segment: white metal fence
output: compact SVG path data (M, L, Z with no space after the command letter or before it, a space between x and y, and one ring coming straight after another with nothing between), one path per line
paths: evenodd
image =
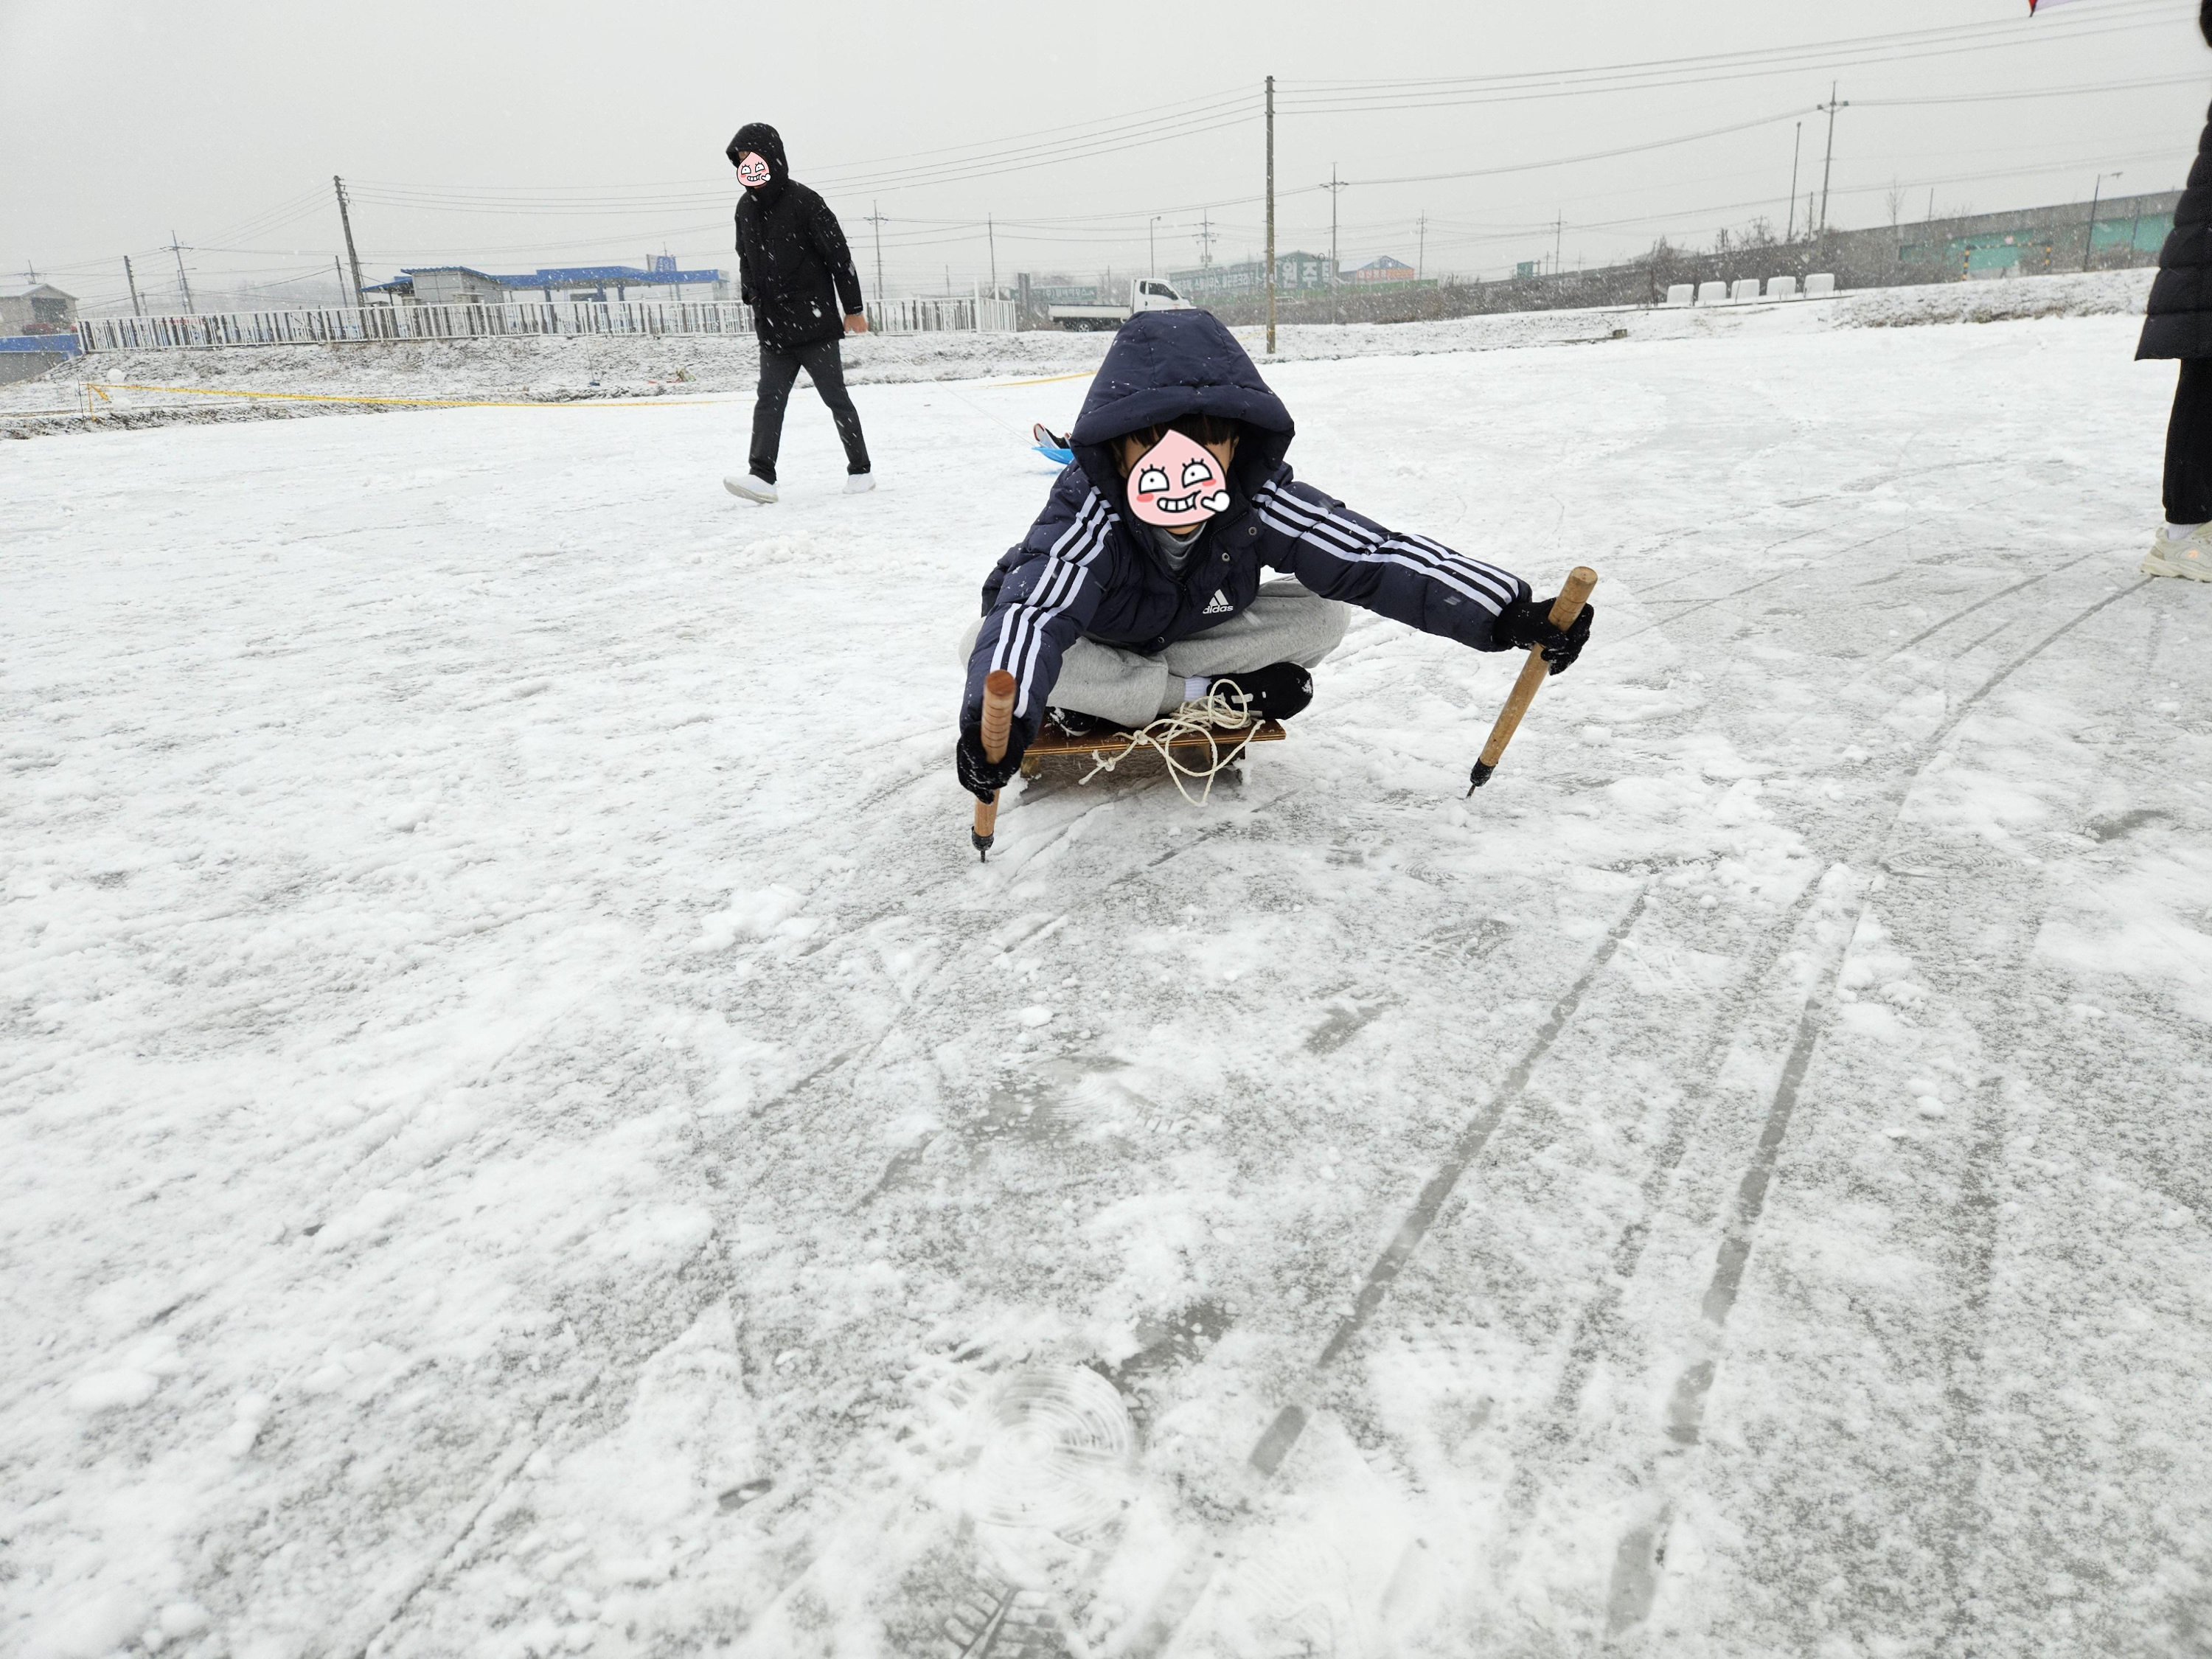
M466 338L525 335L751 335L751 307L732 302L592 302L413 305L179 315L99 317L79 319L76 336L85 352L224 346ZM872 330L891 334L940 331L1014 332L1016 307L1012 301L957 297L881 300L866 307Z
M873 301L866 307L872 330L891 334L942 331L974 331L1006 334L1016 331L1018 307L1014 301L975 297L919 297Z

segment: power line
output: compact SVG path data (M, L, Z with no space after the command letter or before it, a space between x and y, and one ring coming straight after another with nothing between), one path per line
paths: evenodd
M2116 0L2090 22L2076 21L2062 38L2056 27L2029 33L2024 28L1996 36L1985 23L1949 25L1925 30L1891 32L1807 46L1782 46L1609 64L1474 76L1290 83L1292 96L1316 108L1324 98L1395 100L1403 107L1424 106L1412 100L1475 92L1514 93L1540 90L1557 95L1620 89L1623 79L1645 79L1672 71L1709 70L1776 73L1856 65L1833 61L1837 54L1854 55L1881 47L1905 46L1908 51L1879 61L1907 61L1922 57L2112 33L2163 25L2179 13L2169 0ZM1654 81L1653 85L1702 83L1698 80ZM1732 73L1711 78L1738 78Z

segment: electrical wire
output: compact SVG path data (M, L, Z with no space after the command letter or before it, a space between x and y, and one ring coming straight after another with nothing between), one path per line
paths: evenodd
M1894 31L1804 46L1786 45L1573 68L1469 76L1333 81L1278 80L1279 100L1305 96L1419 95L1427 91L1459 92L1476 88L1516 88L1525 85L1589 79L1613 79L1669 71L1756 68L1792 70L1829 68L1834 55L1858 53L1881 46L1929 46L1972 50L1994 45L2073 39L2175 21L2193 21L2193 15L2174 0L2116 0L2096 14L2094 26L2077 18L2073 26L2045 27L2033 34L2021 28L1997 40L1985 23L1951 24L1918 31Z
M2177 0L2115 0L2096 12L2068 13L2055 23L1997 32L1978 23L1614 64L1487 75L1354 80L1278 81L1278 114L1287 117L1407 112L1463 105L1655 90L1869 63L1892 63L2033 43L2064 43L2166 25L2185 15ZM839 195L912 190L1024 173L1221 131L1254 123L1260 111L1255 92L1220 92L990 140L944 145L807 173ZM440 186L381 180L349 180L355 202L404 213L582 219L668 217L731 202L730 183L702 179L582 188L563 185ZM1258 198L1249 194L1160 209L994 221L997 234L1021 246L1126 246L1138 239L1136 225L1159 215L1250 210ZM1374 188L1492 178L1613 160L1772 126L1802 115L1796 110L1656 140L1521 162L1340 181ZM249 246L331 207L329 191L319 185L251 215L193 250L249 257L296 257L298 251ZM389 240L374 250L381 258L404 246L414 258L452 253L470 258L727 234L726 219L542 242L432 249ZM2090 95L2195 83L2193 75L2054 87L1851 100L1856 106L1898 108ZM976 221L900 218L882 239L884 246L906 251L973 242L990 234ZM1329 187L1317 183L1279 191L1279 200L1312 196ZM105 269L106 261L50 268L59 273ZM1995 178L2056 170L2038 167L1973 176ZM1643 222L1687 215L1644 215Z

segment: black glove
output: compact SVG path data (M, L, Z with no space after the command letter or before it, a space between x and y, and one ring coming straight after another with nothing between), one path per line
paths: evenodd
M1595 615L1593 607L1586 603L1572 623L1564 629L1554 626L1549 618L1555 599L1517 600L1501 611L1493 629L1493 636L1505 650L1540 647L1551 674L1556 675L1574 663L1589 636Z
M1018 773L1022 757L1032 734L1017 721L1010 730L1007 750L997 763L986 758L981 742L980 725L963 727L956 750L956 767L960 784L980 800L988 801Z

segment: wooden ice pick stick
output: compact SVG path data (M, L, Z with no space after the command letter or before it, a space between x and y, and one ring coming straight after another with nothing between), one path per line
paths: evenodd
M1533 647L1471 773L1469 796L1490 779L1549 670L1540 646ZM1549 620L1554 627L1567 629L1579 615L1598 579L1597 573L1587 567L1577 567L1571 572L1550 612Z
M1013 675L1005 671L996 671L987 676L981 724L981 738L986 757L994 764L1002 759L1006 750L1018 685ZM981 860L985 860L994 841L999 792L994 792L991 799L975 804L971 838Z

